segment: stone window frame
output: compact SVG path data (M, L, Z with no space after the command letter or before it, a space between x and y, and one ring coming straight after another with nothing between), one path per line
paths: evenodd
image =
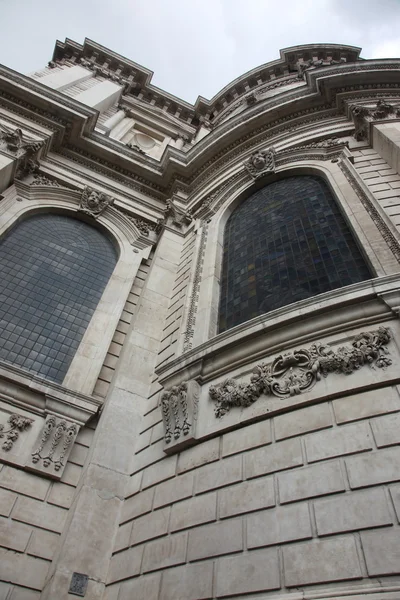
M362 205L354 188L344 175L337 162L330 162L326 160L309 160L305 163L295 159L279 167L275 171L253 182L244 171L241 177L235 177L233 184L224 190L222 198L219 194L213 203L215 213L203 224L204 242L203 248L199 248L195 264L201 262L201 272L198 284L198 293L191 315L192 323L187 322L187 331L192 326L192 339L190 347L194 348L218 335L218 323L220 292L220 282L223 260L223 241L226 222L237 206L257 190L277 180L298 175L313 175L321 177L328 185L371 271L376 278L397 272L382 265L382 260L375 251L372 244L381 245L384 240L375 223L367 236L358 220L358 216L368 217L368 213ZM197 321L205 325L200 328L193 325L193 312ZM363 182L356 180L356 184L361 187ZM250 330L252 320L248 321ZM192 290L192 300L195 294ZM264 316L268 318L268 313Z
M40 213L48 213L63 214L86 222L105 234L111 241L117 253L117 262L68 370L61 386L73 392L90 396L93 391L116 328L142 260L148 256L151 243L145 244L141 238L139 242L140 232L116 208L110 207L95 220L79 211L80 192L63 187L33 186L18 182L3 193L4 197L0 204L0 237L6 234L21 221Z

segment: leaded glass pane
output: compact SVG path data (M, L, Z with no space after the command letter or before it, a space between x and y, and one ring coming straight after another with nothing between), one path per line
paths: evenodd
M232 213L225 228L219 328L221 332L259 315L303 299L340 287L371 278L372 274L365 262L330 190L324 180L314 176L296 176L277 181L256 192L245 201Z
M34 216L16 226L0 243L0 358L55 382L61 383L66 373L116 263L116 253L110 241L98 230L81 221L61 215L47 214Z

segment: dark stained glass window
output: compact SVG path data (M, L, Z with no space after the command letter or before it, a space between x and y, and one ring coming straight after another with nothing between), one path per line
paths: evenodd
M111 243L100 231L81 221L61 215L44 214L31 217L16 226L0 243L0 358L22 368L58 383L62 382L116 263L116 253Z
M261 314L312 296L373 277L327 185L321 178L314 176L294 176L275 182L256 192L235 209L226 224L224 239L224 253L221 290L219 331L222 332Z

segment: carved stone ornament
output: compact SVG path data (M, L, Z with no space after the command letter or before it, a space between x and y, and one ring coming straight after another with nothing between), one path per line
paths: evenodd
M166 220L170 218L173 224L180 228L184 225L189 225L194 218L189 210L185 211L175 206L172 200L166 200L166 209L164 213L164 219Z
M330 373L340 373L348 375L366 365L380 368L384 368L393 362L385 355L389 352L385 347L391 339L391 334L389 328L381 327L375 331L361 333L356 336L350 346L345 346L334 350L327 345L314 344L308 349L302 349L280 355L269 365L265 363L256 366L248 384L238 382L231 378L220 384L210 387L209 392L210 398L216 403L215 413L218 418L229 412L232 407L247 407L254 403L261 395L274 396L284 399L310 390L322 377L326 377Z
M298 77L300 79L304 79L306 71L329 66L346 63L346 58L342 57L339 61L333 59L329 60L318 59L318 60L311 59L307 61L297 63Z
M114 203L114 198L103 193L95 190L87 186L85 186L81 196L79 210L96 218L100 216L106 209Z
M130 218L130 219L141 233L145 236L149 236L150 231L154 231L157 234L159 234L162 228L162 222L159 218L156 223L152 223L144 220L140 218L135 218Z
M36 152L43 144L43 142L35 140L24 135L20 128L13 129L0 123L0 147L4 148L13 154L15 154L18 158L24 155L27 151Z
M354 138L358 141L368 140L369 134L369 124L374 120L381 120L389 118L400 118L400 108L389 103L382 99L381 99L376 102L375 108L354 104L350 106L350 112L354 122L355 126Z
M199 396L200 396L200 386L195 380L190 380L163 392L161 399L161 404L165 435L165 444L169 447L166 451L194 438L197 420Z
M16 414L11 414L7 421L7 425L0 424L0 438L3 439L1 447L4 451L8 452L12 449L14 444L18 439L20 434L31 426L33 420L23 416Z
M275 151L272 147L268 149L263 151L259 150L252 154L248 160L244 162L244 166L252 177L256 179L264 175L275 171Z
M60 478L64 469L74 442L79 431L79 425L61 418L56 417L55 415L49 414L46 419L41 432L36 441L29 466L33 470L50 475L54 477Z
M30 185L33 186L43 186L56 187L60 187L60 185L57 181L53 179L49 179L49 178L43 175L36 173L35 173L32 181Z

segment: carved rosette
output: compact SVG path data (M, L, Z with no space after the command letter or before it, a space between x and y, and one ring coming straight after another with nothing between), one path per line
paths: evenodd
M167 452L181 446L194 439L198 412L198 405L200 394L200 386L195 380L190 380L163 392L161 398L161 405L164 427L165 451Z
M17 414L11 414L8 420L6 425L0 424L0 438L2 438L1 449L7 452L13 449L14 444L19 438L20 434L30 427L34 420L22 416Z
M79 431L79 426L75 423L59 418L54 415L49 414L37 439L32 453L30 462L27 466L31 469L54 477L61 478L64 469L74 442Z
M247 407L254 403L261 395L274 396L283 399L309 391L323 377L327 377L329 373L340 373L348 375L366 365L372 367L384 368L393 362L387 356L388 352L386 346L391 341L391 334L389 328L381 327L378 330L357 335L350 346L339 347L336 351L326 345L314 344L308 349L302 349L280 355L270 364L263 363L254 367L250 383L240 383L233 379L229 379L222 383L210 387L209 392L210 397L215 403L215 413L218 418L223 416L233 407Z
M85 186L81 196L79 208L78 210L85 213L97 218L110 206L114 203L114 198L103 193L95 190L87 186Z
M245 167L251 176L256 179L266 174L270 173L275 172L275 151L272 147L264 151L257 151L251 155L249 159L243 163Z

